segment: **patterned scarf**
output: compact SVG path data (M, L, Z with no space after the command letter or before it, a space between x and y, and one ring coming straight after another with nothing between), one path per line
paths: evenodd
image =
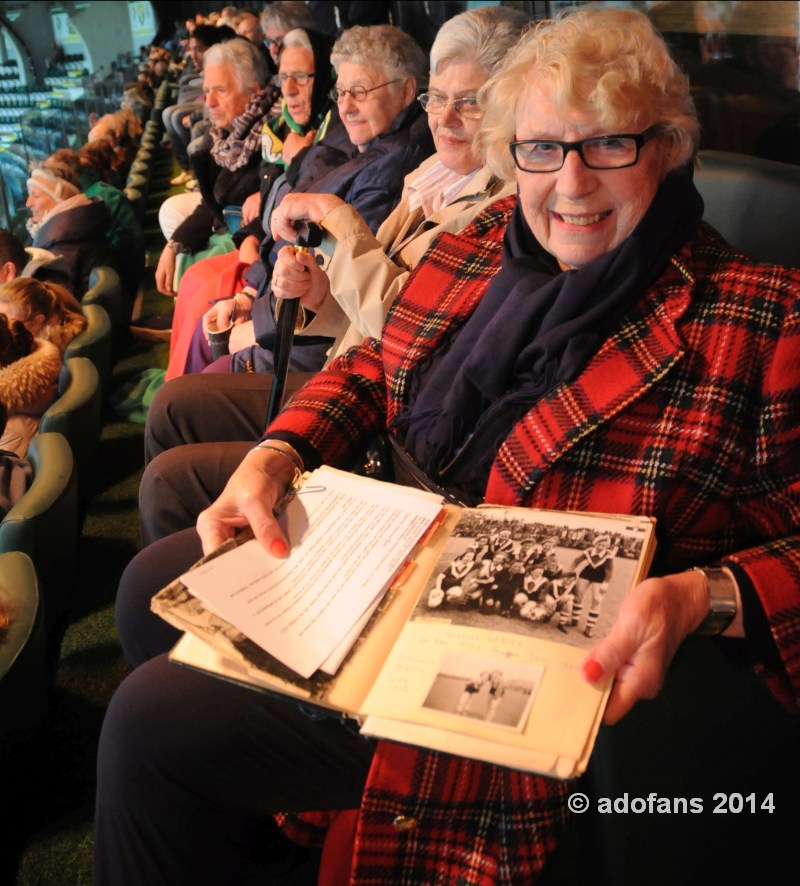
M687 240L703 213L703 202L692 181L691 171L681 170L666 177L644 217L622 244L579 269L560 272L555 260L537 243L517 205L504 238L502 268L490 283L479 305L461 329L452 337L447 350L436 354L430 364L419 367L412 383L408 405L395 424L407 450L428 475L469 504L481 501L491 465L498 449L516 422L543 396L555 386L576 377L620 321L621 317L661 275L671 255Z
M213 140L211 155L217 165L230 171L234 171L247 165L253 153L261 151L262 125L267 121L271 108L277 97L276 87L269 84L253 96L243 112L233 120L230 133L215 126L211 126L210 133Z

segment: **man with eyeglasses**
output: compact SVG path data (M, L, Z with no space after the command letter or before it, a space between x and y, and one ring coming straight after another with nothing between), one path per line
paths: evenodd
M339 107L339 114L351 140L361 152L379 135L387 130L413 97L413 77L399 77L375 83L385 76L380 66L367 65L348 61L341 64L338 70L337 87L331 90L331 97Z
M313 71L298 69L303 67L296 63L294 57L299 49L290 46L283 51L281 59L281 72L273 77L273 83L279 87L282 93L284 106L292 121L304 124L310 115L311 105L311 97L315 75ZM284 162L288 165L300 148L312 144L316 129L302 136L292 130L284 140L282 153ZM297 141L296 145L290 147L286 142ZM305 68L310 67L306 62Z

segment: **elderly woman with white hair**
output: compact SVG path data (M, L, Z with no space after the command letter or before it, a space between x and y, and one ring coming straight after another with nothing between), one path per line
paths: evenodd
M227 235L227 228L223 213L226 206L242 204L247 197L259 190L259 168L261 161L262 128L269 118L271 108L278 94L277 88L267 81L267 65L259 49L244 38L236 38L211 46L204 54L203 89L211 124L209 149L194 152L192 156L193 167L198 183L198 191L173 196L164 201L159 212L159 222L167 242L160 257L155 274L156 287L163 294L173 296L178 253L190 255L193 261L208 255L233 250L233 243L229 236L220 238L220 242L208 242L214 234Z
M117 597L119 634L134 668L109 704L99 746L96 857L98 884L241 881L257 826L269 812L356 809L344 875L350 884L529 884L556 866L552 883L742 882L740 844L755 846L754 872L780 861L797 825L791 812L772 814L788 768L797 773L797 725L780 706L800 710L800 272L757 262L728 245L702 218L703 206L691 176L700 133L687 81L645 15L633 10L581 8L528 31L481 92L486 117L479 138L492 169L516 176L519 196L498 202L457 235L441 234L415 269L381 332L332 362L295 394L196 525L150 546L137 557L135 585L124 579ZM339 719L312 719L299 706L178 667L167 659L177 634L148 610L153 592L245 527L276 558L291 555L273 511L298 470L353 464L365 442L381 431L397 443L399 467L417 466L416 479L464 502L655 517L659 543L649 576L630 591L604 637L587 650L580 669L587 691L608 692L604 730L590 765L596 781L573 782L541 776L463 757L455 740L451 754L363 738ZM618 838L630 819L651 818L648 842ZM586 839L563 840L571 811L591 823ZM536 727L544 732L570 721L570 697ZM652 815L612 814L629 790ZM772 784L752 773L769 756L776 757ZM583 852L586 863L558 876L558 866ZM512 662L526 660L510 643L502 648ZM647 779L625 780L639 766ZM625 869L639 855L638 877Z
M32 213L26 225L32 237L32 246L49 252L62 258L69 267L70 285L74 292L83 293L88 289L90 272L99 265L115 265L106 237L111 220L108 210L102 199L87 197L78 185L69 180L69 171L62 177L57 169L49 169L39 166L32 170L27 184L28 194L26 205Z

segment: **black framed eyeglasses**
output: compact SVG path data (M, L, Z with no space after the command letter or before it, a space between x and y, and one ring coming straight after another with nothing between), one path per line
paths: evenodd
M484 114L475 97L465 97L456 99L450 102L446 101L440 96L428 93L422 93L417 97L426 113L440 116L448 106L452 106L455 113L465 119L479 119Z
M368 94L396 82L400 82L400 78L396 78L369 89L362 86L355 86L348 89L343 89L335 87L330 91L329 95L337 104L341 102L346 94L349 94L355 102L362 102L366 99Z
M589 169L620 169L635 165L638 161L641 147L656 134L654 126L641 133L635 134L612 134L594 137L572 142L539 139L515 140L509 145L512 156L518 168L524 172L542 173L558 171L562 168L567 154L571 151L576 151Z
M287 81L291 79L296 85L301 87L307 85L310 79L314 78L315 74L313 73L297 72L298 73L277 74L273 76L272 81L275 86L283 87Z

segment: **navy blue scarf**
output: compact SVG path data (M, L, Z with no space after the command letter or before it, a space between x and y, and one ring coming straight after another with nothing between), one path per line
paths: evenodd
M671 255L687 240L702 216L703 202L693 183L690 170L682 170L667 176L642 220L621 245L579 269L560 271L556 262L535 239L517 205L504 237L502 267L489 285L478 307L443 349L439 349L429 364L419 367L410 388L409 402L394 424L406 449L427 474L470 505L481 501L496 452L517 421L555 385L575 379L626 312L661 275Z

